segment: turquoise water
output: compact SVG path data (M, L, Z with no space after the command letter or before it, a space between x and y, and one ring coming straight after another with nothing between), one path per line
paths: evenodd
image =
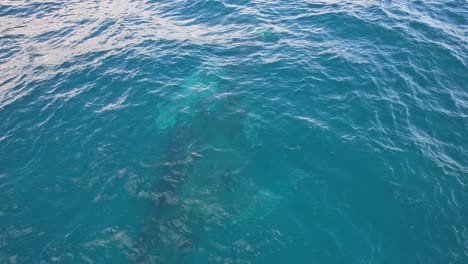
M464 1L270 1L196 0L154 1L5 1L0 2L0 263L456 263L468 263L468 3Z

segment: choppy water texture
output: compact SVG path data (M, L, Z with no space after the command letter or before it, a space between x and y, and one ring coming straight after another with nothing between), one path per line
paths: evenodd
M0 7L0 263L445 263L468 263L468 4L465 0L433 1L233 1L229 0L113 1L2 1Z

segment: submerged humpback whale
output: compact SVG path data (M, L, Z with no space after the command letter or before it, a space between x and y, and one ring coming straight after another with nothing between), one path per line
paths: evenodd
M261 119L258 115L241 113L237 120L221 120L210 117L209 113L224 106L216 100L210 100L225 89L220 83L226 71L213 60L204 64L191 75L187 79L176 97L158 106L156 124L157 131L163 131L168 143L164 154L167 161L162 165L149 195L153 205L141 227L139 236L134 243L138 251L132 259L137 262L162 263L186 262L200 246L212 243L203 240L206 232L217 232L221 233L230 227L248 225L259 218L267 217L277 210L283 199L272 190L256 187L247 180L239 180L241 172L242 163L248 163L249 157L243 157L248 151L248 145L257 140ZM204 131L205 137L194 135L191 131ZM217 126L224 126L227 133L218 133ZM245 150L242 154L231 150L244 146Z

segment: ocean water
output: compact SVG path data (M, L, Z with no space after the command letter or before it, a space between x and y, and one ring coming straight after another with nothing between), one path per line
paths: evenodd
M167 1L2 0L0 4L0 263L387 263L468 263L468 4L466 0L354 1L177 0Z

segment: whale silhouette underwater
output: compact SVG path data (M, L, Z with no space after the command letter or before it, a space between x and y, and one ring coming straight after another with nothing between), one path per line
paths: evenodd
M184 262L198 250L209 242L203 241L206 232L221 231L232 226L247 225L256 218L266 217L275 211L282 202L282 198L270 190L258 188L244 180L239 181L242 166L239 162L248 159L232 151L234 145L247 145L258 126L242 117L229 123L231 133L206 132L205 137L191 134L192 130L206 128L206 126L219 126L219 120L212 119L208 122L199 122L193 121L205 119L214 111L223 107L222 102L217 102L211 98L224 91L220 81L227 72L214 60L204 64L187 78L177 97L158 106L158 115L156 119L156 128L166 135L169 141L165 155L167 160L161 167L151 193L152 206L142 226L140 233L135 242L137 253L134 259L139 262ZM235 195L236 188L245 190L242 195ZM216 129L204 129L204 131L216 131ZM249 186L245 189L242 185Z

